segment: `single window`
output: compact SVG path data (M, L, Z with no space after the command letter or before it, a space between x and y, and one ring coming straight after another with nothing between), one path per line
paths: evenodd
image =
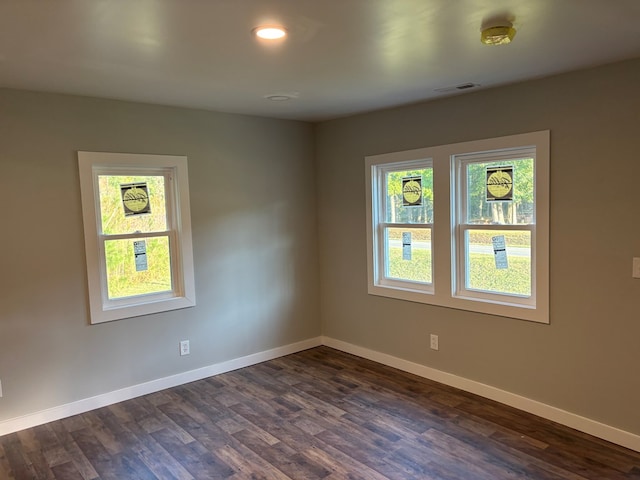
M367 203L368 292L372 294L522 319L548 323L548 288L549 132L545 131L366 157Z
M433 218L433 174L430 160L421 159L416 161L398 163L381 167L374 174L377 178L376 189L379 202L377 206L378 219L374 242L378 245L379 260L376 270L376 282L383 286L411 289L428 292L432 290L432 261L431 234Z
M459 207L455 215L457 266L455 281L455 296L527 306L535 306L532 261L532 239L535 235L535 181L534 168L536 153L535 147L528 147L469 154L455 155L453 160L458 178L455 198Z
M91 318L91 323L96 323L187 307L195 305L195 296L186 157L153 155L78 152L79 161Z

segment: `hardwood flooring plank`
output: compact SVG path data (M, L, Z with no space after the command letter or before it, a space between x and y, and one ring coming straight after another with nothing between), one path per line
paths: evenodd
M225 479L236 473L226 464L212 452L208 451L203 445L196 441L184 444L179 437L169 430L161 430L151 434L153 438L169 452L197 480L208 480L212 478Z
M215 423L228 417L230 413L225 407L216 401L214 397L198 390L199 383L195 385L191 384L179 392L183 400L180 404L184 411L193 418L200 423L213 422Z
M0 478L10 479L14 478L7 458L4 449L2 442L0 440Z
M12 476L17 479L25 478L37 478L37 474L34 469L28 457L28 453L22 449L19 437L16 433L6 435L6 438L3 443L4 452L9 468L9 479Z
M108 473L110 475L102 475L104 479L111 477L120 479L143 480L157 480L157 478L145 464L132 452L126 452L124 453L120 453L113 456L113 471Z
M226 445L218 450L219 457L232 468L237 473L232 477L245 478L255 480L293 480L288 476L254 452L242 445L240 450L229 445Z
M634 466L630 471L628 477L631 479L640 479L640 467L636 466Z
M65 463L59 464L51 468L55 480L84 480L82 474L78 471L73 462L70 461Z
M326 478L345 478L351 480L387 480L390 478L383 475L366 465L356 460L350 456L336 449L330 445L324 444L321 449L314 447L306 451L306 454L312 458L317 462L325 466L332 473Z
M320 465L300 452L300 447L296 445L295 448L283 442L279 442L272 445L268 445L249 431L244 430L233 435L237 440L289 477L293 479L314 479L323 478L329 474L330 472Z
M115 455L123 451L123 445L118 439L115 432L106 426L98 414L98 409L97 410L83 414L88 424L88 428L79 432L90 430L92 437L96 439L104 449L108 455Z
M67 459L71 461L84 480L96 480L99 476L89 461L80 449L71 435L67 430L67 425L77 431L80 424L75 422L69 423L63 420L48 424L56 435L58 442L55 446L43 452L49 463L52 468L62 463L66 463ZM86 424L83 419L82 423L86 429Z
M529 469L535 476L533 477L537 479L552 480L585 480L585 477L580 476L572 474L563 470L559 470L548 464L543 466L536 464L529 465Z
M153 415L156 407L146 400L145 397L139 397L109 406L107 408L120 423L126 423L134 421Z
M137 437L138 441L129 447L155 476L160 479L183 480L193 480L194 477L186 470L180 462L176 459L164 448L147 432L135 421L131 421L123 425Z
M53 467L70 462L72 462L72 458L67 448L61 444L55 446L42 451L42 454L46 460L49 467Z
M53 428L56 425L63 427L66 432L71 432L82 429L87 427L86 421L82 415L74 415L74 416L62 419L56 422L52 422L52 428L55 431L59 433L60 429ZM121 405L117 404L114 406Z
M314 412L322 416L337 418L342 417L347 411L340 407L336 404L346 405L346 402L342 402L337 398L329 394L322 393L314 387L307 386L306 384L301 384L301 389L297 391L291 391L284 395L289 401L299 406L307 412Z
M498 446L492 441L500 436L494 434L482 444L483 448L492 450L498 455L512 448L532 457L531 462L543 468L543 464L537 462L532 458L543 457L544 461L561 469L584 478L615 480L621 478L620 472L611 466L606 466L584 455L577 455L571 452L571 448L569 444L561 450L556 450L552 445L554 435L545 435L544 432L551 423L545 420L530 415L529 423L534 418L538 426L534 430L526 421L526 417L521 417L522 413L505 410L505 414L509 417L518 416L518 420L513 422L512 428L519 428L523 431L523 435L530 435L533 440L518 443L512 429L509 441L498 441ZM531 445L540 438L545 438L547 446L542 450ZM504 432L510 430L502 426L504 422L500 421L499 427ZM494 412L498 407L492 404L488 410ZM467 434L457 431L456 435L461 438Z
M84 429L71 432L76 444L90 463L93 469L104 479L114 478L112 474L113 469L111 456L105 448L92 432L91 427L87 427Z
M29 452L28 451L27 455L34 471L36 472L35 477L36 478L47 480L55 480L55 478L46 458L41 450Z
M533 447L530 442L504 442L497 440L492 434L488 437L476 435L474 428L470 430L454 421L447 425L446 434L470 446L477 451L491 456L495 462L504 465L511 470L517 470L520 468L528 469L530 464L536 465L537 467L548 466L544 461L539 460L539 457L544 455L545 449ZM552 468L548 470L564 474L566 478L570 478L574 480L582 479L583 477L576 478L573 473L567 471L560 468ZM434 443L437 445L447 443L440 440ZM527 478L528 473L522 472L522 478Z
M0 480L200 480L501 480L520 479L553 480L640 480L640 452L635 452L487 399L323 346L255 365L0 437Z
M51 445L57 443L55 436L46 425L34 427L34 428L16 432L17 437L23 451L28 453L41 450L41 449ZM39 432L47 432L46 438L43 434L39 436Z
M159 410L157 413L157 419L161 424L163 428L160 430L169 430L175 437L179 439L182 444L186 445L191 443L195 441L195 440L186 430L176 423L168 416L163 412ZM164 407L164 405L160 407Z
M384 476L391 479L398 478L416 478L411 471L400 465L393 466L386 458L388 453L385 449L378 446L367 438L341 429L338 433L331 431L325 431L316 436L326 444L331 446L343 454L362 464Z
M461 439L435 429L432 429L420 436L420 442L428 446L434 454L435 462L450 469L459 468L471 473L478 478L530 479L532 478L528 465L524 465L512 458L506 453L496 456L492 450L478 449L476 445L468 443Z

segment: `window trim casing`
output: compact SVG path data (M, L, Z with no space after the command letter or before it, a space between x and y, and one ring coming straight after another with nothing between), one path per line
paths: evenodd
M78 151L78 158L83 218L90 315L90 322L94 324L190 307L196 305L187 162L187 157L182 156ZM98 175L107 173L112 175L125 174L158 175L160 171L165 173L165 201L167 205L167 232L144 233L143 237L166 233L169 238L172 275L172 291L154 293L109 300L106 289L106 270L104 250L100 245L104 242L100 224ZM111 238L130 234L107 236Z
M537 206L536 189L537 183L536 174L537 154L535 145L528 145L516 148L502 148L496 151L486 151L475 154L456 154L451 156L452 181L457 185L451 197L454 232L452 242L455 246L455 255L452 267L455 276L452 286L452 295L457 298L516 306L524 308L535 308L537 297L536 273L538 268L532 268L531 277L531 295L527 297L494 292L486 292L469 289L465 286L466 276L466 271L464 235L467 230L529 231L531 235L531 266L536 265L536 228ZM534 201L533 222L528 224L513 224L479 225L469 223L467 216L468 192L466 185L467 175L465 169L467 165L478 162L510 161L516 158L529 158L533 158L534 187L533 191Z
M433 293L433 280L429 283L425 283L407 280L387 278L382 270L384 270L386 249L385 251L384 232L385 228L392 228L395 226L406 226L407 228L424 229L430 229L433 233L433 223L425 224L393 223L385 221L377 222L377 228L373 233L374 237L373 242L376 247L377 257L374 267L374 276L376 284L388 288L395 288L401 290L406 290L424 293ZM379 168L380 174L376 174L372 187L376 193L376 197L378 200L373 207L378 218L382 216L386 213L386 208L384 207L386 195L386 184L384 180L385 174L397 171L425 168L433 169L433 163L431 158L419 158L408 161L402 161L394 162L392 167L383 166ZM432 264L433 262L433 248L432 251ZM371 168L378 169L376 165Z
M534 132L375 155L365 156L365 171L367 247L367 282L369 294L446 307L542 323L549 323L549 184L550 162L550 132L546 130ZM536 306L515 305L507 302L498 302L454 296L457 267L455 237L456 229L454 208L458 205L453 196L457 190L453 156L458 155L506 149L522 148L528 146L536 147L535 174L535 201L536 215L535 236L532 240L532 280L536 295ZM377 165L415 160L421 158L433 158L434 221L432 235L433 280L434 292L430 294L405 288L389 288L376 283L374 262L378 247L374 241L375 226L373 206L376 180L372 173L372 167Z

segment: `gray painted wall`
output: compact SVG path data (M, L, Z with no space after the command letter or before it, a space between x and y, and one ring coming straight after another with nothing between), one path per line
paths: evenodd
M640 435L640 346L640 280L631 278L632 256L640 256L640 94L640 59L608 66L435 101L322 123L316 128L316 141L322 329L326 336L422 364L503 389ZM535 323L367 295L365 212L364 157L369 155L547 129L551 130L550 326ZM440 350L436 352L429 349L429 333L439 334Z
M0 421L133 385L303 340L319 335L316 214L313 151L313 126L303 123L70 96L46 94L0 89L0 191L2 219L0 242L0 375L4 396L0 400ZM87 288L77 158L77 150L188 155L197 303L193 308L91 326L88 319ZM178 341L191 339L191 356L178 356Z
M640 124L640 60L430 102L312 125L277 120L87 98L0 89L0 198L2 202L2 234L0 238L0 375L5 396L0 399L0 421L140 383L324 334L330 337L473 379L640 435L640 377L636 374L640 361L640 280L631 279L631 257L640 255L638 128ZM366 291L364 156L374 154L546 129L551 131L551 326L371 296ZM83 239L76 150L179 154L188 155L198 305L194 308L92 326L88 322ZM178 357L178 340L191 339L191 356ZM428 333L440 335L440 352L428 350Z

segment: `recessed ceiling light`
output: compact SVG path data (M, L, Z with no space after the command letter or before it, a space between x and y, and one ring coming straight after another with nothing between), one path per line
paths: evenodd
M500 25L491 26L482 30L481 35L481 43L488 45L502 45L510 43L517 32L510 22L505 21Z
M253 32L256 36L262 39L269 40L275 40L280 39L286 36L287 34L286 30L280 26L275 26L261 26L254 29Z
M270 101L279 102L283 102L299 98L301 92L295 91L277 91L270 94L265 95L262 97Z
M267 95L263 98L265 98L271 101L277 102L281 102L291 100L293 97L289 95L281 94L273 94L271 95Z

